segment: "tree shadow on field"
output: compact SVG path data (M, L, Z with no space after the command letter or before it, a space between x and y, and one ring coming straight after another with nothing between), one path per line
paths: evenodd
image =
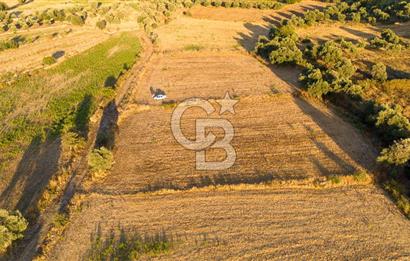
M53 131L48 130L46 137L38 135L33 138L30 144L26 149L16 168L15 172L8 185L0 195L0 206L10 209L19 209L24 215L30 219L35 220L39 213L38 202L53 176L58 173L59 169L60 160L62 152L62 133L64 126L56 124ZM90 95L85 95L82 101L78 105L74 115L74 126L71 131L85 138L87 137L89 125L89 119L93 112L94 98Z
M100 125L97 132L97 136L95 144L96 148L104 147L110 150L114 149L115 142L115 138L118 132L118 122L119 112L115 100L112 100L104 109L102 118L100 122Z
M316 123L325 134L330 137L333 142L351 159L361 168L369 170L375 170L377 153L370 145L363 140L364 138L353 126L331 113L325 113L320 110L308 102L298 97L294 97L294 101L297 106ZM310 139L321 152L329 159L337 164L340 170L346 174L352 174L356 169L356 167L342 159L323 143L319 141L314 137L310 137ZM324 175L328 171L322 171ZM358 142L361 143L362 147L359 146Z
M113 76L108 76L110 77L107 77L104 83L104 87L111 87L111 88L115 86L117 82L117 78Z
M270 29L270 27L254 24L250 23L246 23L245 22L244 27L248 29L248 33L238 33L238 37L235 38L236 41L249 52L253 51L260 35L267 35Z
M376 36L376 34L369 33L354 29L345 26L341 26L340 28L345 31L349 33L359 37L362 38L369 39Z
M263 19L266 22L276 26L280 25L281 21L284 19L290 19L292 15L295 15L300 17L303 16L306 11L319 10L323 9L323 7L315 5L304 5L300 7L302 9L299 11L291 10L281 11L277 11L272 15L264 16Z
M44 140L39 136L35 136L23 155L10 182L4 191L0 195L0 205L9 209L19 209L24 215L30 219L35 219L38 214L37 204L44 190L47 186L51 178L58 170L58 165L61 152L61 138L49 136Z
M74 131L81 136L85 138L88 136L89 126L89 119L93 112L93 109L95 105L95 100L93 96L91 95L86 95L78 106L74 121L75 123L75 127Z

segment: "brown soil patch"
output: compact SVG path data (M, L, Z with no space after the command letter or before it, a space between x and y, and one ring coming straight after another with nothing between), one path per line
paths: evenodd
M212 260L297 259L303 258L311 260L334 259L404 259L410 255L408 240L410 233L408 222L386 198L382 192L374 188L347 188L319 190L296 189L221 191L197 192L193 191L174 194L169 194L130 196L91 196L85 205L84 209L64 236L65 240L59 245L51 259L56 260L79 260L90 245L90 234L95 233L99 224L104 234L111 229L116 229L120 225L142 235L164 231L177 242L169 255L161 255L155 259L168 260Z

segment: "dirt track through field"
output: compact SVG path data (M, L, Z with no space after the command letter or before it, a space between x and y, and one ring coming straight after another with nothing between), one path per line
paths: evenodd
M157 30L159 37L159 50L146 65L128 105L119 118L119 130L114 151L115 164L107 178L87 188L88 193L83 211L75 216L59 245L52 253L52 260L80 260L90 244L90 236L99 225L104 234L120 225L135 232L153 234L163 231L176 238L178 243L169 255L160 255L158 259L178 260L207 259L328 259L405 258L410 256L408 240L410 233L408 222L378 188L373 185L314 189L289 188L268 188L259 184L274 181L287 181L352 174L362 169L372 172L375 167L376 151L361 133L325 106L298 97L294 82L295 71L279 70L267 67L246 52L254 41L261 28L267 28L267 21L257 21L254 28L239 18L234 21L215 18L214 9L201 9L201 16L180 17ZM230 169L223 171L199 171L195 169L195 153L182 147L172 136L170 124L173 107L151 99L150 86L166 91L168 102L195 97L207 99L220 111L215 99L222 99L228 90L238 101L234 114L213 114L208 117L229 119L235 129L235 136L232 142L237 154L236 162ZM194 137L195 119L207 117L206 112L193 108L183 115L182 128L187 137ZM224 159L223 151L210 151L207 157L214 159ZM219 139L225 134L219 130L211 129ZM305 2L294 6L295 10L304 9ZM285 16L288 9L271 14ZM214 185L226 185L215 190Z

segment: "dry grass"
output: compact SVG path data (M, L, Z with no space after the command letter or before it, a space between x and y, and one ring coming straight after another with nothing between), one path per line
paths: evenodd
M253 191L242 190L238 191L186 192L176 194L160 195L118 196L91 196L84 204L85 208L71 226L65 235L65 239L51 256L53 260L79 260L90 244L90 236L99 224L104 235L117 227L120 218L122 226L132 231L150 234L160 231L164 231L178 242L170 253L158 256L157 259L173 260L198 259L273 259L305 258L310 259L352 259L357 258L396 259L405 258L410 252L408 241L410 234L408 222L380 190L373 188L337 188L320 190L298 189L268 189Z

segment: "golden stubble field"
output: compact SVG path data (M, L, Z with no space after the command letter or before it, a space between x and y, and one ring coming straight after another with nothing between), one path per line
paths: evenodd
M327 189L320 190L304 189L259 189L253 190L245 186L231 190L227 189L170 193L110 196L106 195L91 195L85 208L71 225L71 229L65 235L65 239L57 248L51 260L80 260L90 244L90 234L96 233L98 225L104 234L119 226L137 233L149 235L164 232L175 242L170 254L157 256L156 260L250 260L325 259L392 259L405 260L410 254L408 240L410 229L406 220L380 190L370 187Z
M227 113L219 117L219 106L210 118L226 118L234 125L235 134L232 144L236 151L237 156L235 164L229 170L215 171L199 171L195 169L195 152L183 148L175 139L171 131L171 119L172 109L159 106L142 106L144 110L137 107L132 111L126 113L120 123L115 152L115 166L106 180L97 186L97 190L112 193L129 193L166 188L184 188L205 186L215 183L255 183L279 180L297 180L334 175L347 175L355 173L359 169L373 169L375 154L359 133L328 110L318 105L313 105L289 94L270 95L239 97L239 101L235 107L235 116ZM202 109L193 108L184 113L181 123L183 131L189 139L194 137L195 120L208 117ZM223 160L225 156L224 150L209 150L206 157L210 160ZM219 139L223 139L224 132L216 129Z

